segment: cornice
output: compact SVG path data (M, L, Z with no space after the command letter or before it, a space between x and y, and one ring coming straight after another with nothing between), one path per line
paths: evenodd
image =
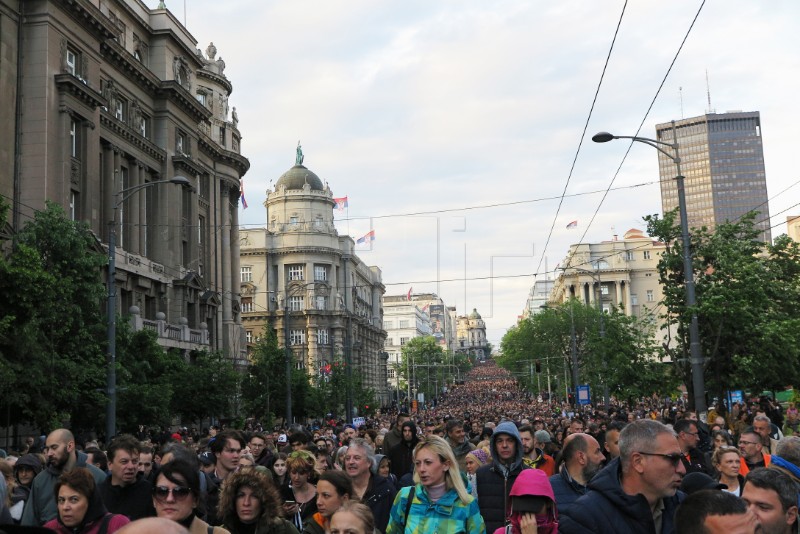
M193 176L197 176L203 173L203 168L194 161L187 155L174 155L172 158L172 163L176 170L182 169L186 171Z
M101 111L100 116L100 124L108 129L160 162L166 161L167 152L148 140L122 122L111 116L109 112Z
M204 78L222 86L226 89L229 96L233 90L231 82L225 77L216 74L201 68L196 71L197 78Z
M145 88L147 92L153 94L159 89L160 83L159 78L140 62L115 40L109 40L101 43L101 53L127 77L139 85Z
M117 38L119 31L107 17L96 7L90 1L84 0L58 0L65 10L77 18L80 24L85 28L95 33L100 41Z
M189 92L176 81L171 80L161 81L160 85L156 91L157 95L171 101L177 105L192 116L195 122L207 121L212 116L212 112L193 98Z
M216 161L231 166L238 171L241 178L249 169L250 165L249 160L240 154L225 149L213 141L206 134L202 133L198 136L198 148ZM238 188L238 182L236 185Z
M67 73L55 74L55 82L59 92L67 93L74 96L93 110L98 107L108 105L107 100L98 92L71 74Z

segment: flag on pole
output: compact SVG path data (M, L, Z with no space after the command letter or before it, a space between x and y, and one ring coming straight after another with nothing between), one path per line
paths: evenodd
M414 287L410 287L407 294L407 300L410 301L411 301L411 296L413 288Z
M348 208L348 198L347 196L339 198L335 198L333 199L335 203L336 207L337 210L342 211L346 208Z
M368 242L371 242L375 240L375 232L376 231L372 230L360 238L355 242L358 244L364 244Z
M566 229L576 229L577 227L578 221L576 220L572 221L566 226Z
M240 196L243 208L243 209L247 209L248 206L245 198L243 186L243 179L240 178Z

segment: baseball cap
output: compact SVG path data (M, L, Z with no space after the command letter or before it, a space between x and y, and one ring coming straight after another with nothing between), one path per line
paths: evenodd
M695 492L708 489L713 490L727 489L727 485L718 482L708 475L701 472L694 472L684 476L679 489L687 494L691 494Z
M214 453L210 451L206 451L197 456L200 463L207 466L216 464L216 458Z

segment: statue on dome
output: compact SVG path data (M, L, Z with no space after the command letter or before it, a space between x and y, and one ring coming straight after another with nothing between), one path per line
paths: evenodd
M296 150L296 158L295 165L302 165L304 158L300 141L298 141L298 144Z
M210 42L209 46L207 47L206 52L207 55L209 60L214 61L217 51L217 49L213 43L214 42Z

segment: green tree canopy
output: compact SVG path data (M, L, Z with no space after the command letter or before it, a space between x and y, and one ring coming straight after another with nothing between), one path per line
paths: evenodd
M671 354L673 362L693 397L689 351L688 326L692 311L697 312L704 363L707 396L724 397L725 389L752 389L758 391L778 389L797 383L800 376L800 251L797 244L785 236L778 237L772 245L759 242L761 231L756 225L754 212L737 221L721 224L712 232L706 228L692 229L691 241L693 269L696 286L696 309L692 310L686 306L682 246L676 212L670 212L661 217L655 215L647 217L648 233L666 243L666 250L658 264L660 280L663 288L666 326L675 332Z

